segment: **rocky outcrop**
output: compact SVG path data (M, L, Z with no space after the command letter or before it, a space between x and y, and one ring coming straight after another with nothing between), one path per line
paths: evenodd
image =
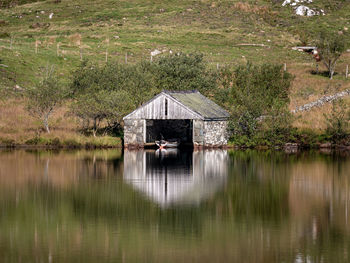
M282 6L291 6L294 10L296 15L305 16L309 17L317 15L325 15L325 13L323 9L311 8L310 7L305 5L306 4L312 4L313 2L313 0L285 0L282 4Z

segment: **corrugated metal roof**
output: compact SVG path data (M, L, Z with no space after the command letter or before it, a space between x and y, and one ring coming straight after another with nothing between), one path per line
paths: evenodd
M162 91L167 94L182 104L200 115L205 119L225 119L229 117L229 113L221 107L197 91L195 90L193 91Z

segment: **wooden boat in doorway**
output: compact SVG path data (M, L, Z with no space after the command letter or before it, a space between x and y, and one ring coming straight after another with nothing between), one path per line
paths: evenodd
M155 143L160 149L167 148L178 148L180 144L180 140L176 139L168 139L170 140L165 140L155 141Z

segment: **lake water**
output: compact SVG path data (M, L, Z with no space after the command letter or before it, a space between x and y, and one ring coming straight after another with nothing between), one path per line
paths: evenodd
M188 151L125 151L117 150L73 151L1 150L0 155L0 262L99 262L318 262L350 262L350 153L316 152L286 153L282 152L232 151L219 150L194 152Z

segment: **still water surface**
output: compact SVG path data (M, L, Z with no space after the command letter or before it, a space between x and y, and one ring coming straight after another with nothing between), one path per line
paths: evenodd
M233 151L216 150L212 151L184 152L127 151L123 153L119 150L77 151L1 151L0 152L0 262L217 262L350 262L350 153L331 153L305 152L294 154L279 152Z

